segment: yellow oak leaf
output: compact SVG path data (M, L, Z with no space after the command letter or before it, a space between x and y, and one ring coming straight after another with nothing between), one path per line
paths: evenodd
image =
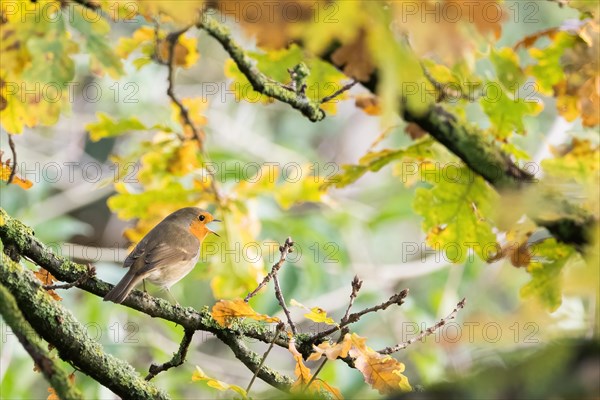
M378 353L366 345L366 338L361 337L353 333L350 339L352 343L352 347L349 352L350 356L355 358L355 367L363 374L366 383L368 383L382 395L389 395L398 392L404 392L412 390L407 377L401 374L405 368L404 364L396 360L390 356L386 356Z
M230 327L235 318L250 318L258 321L271 322L281 322L278 318L258 313L247 303L242 299L236 299L234 300L221 300L214 305L211 312L212 317L222 326L226 327Z
M314 361L319 360L324 354L328 360L334 360L338 358L342 358L347 357L352 344L351 336L348 334L346 334L341 342L333 344L333 345L328 342L324 342L317 346L313 346L314 353L309 356L307 360Z
M308 307L300 303L293 299L292 299L290 304L293 306L303 308L309 312L303 316L314 322L320 323L324 323L330 325L337 325L337 323L331 318L327 316L327 312L323 309L319 307L308 308Z
M222 391L232 390L242 396L243 399L247 399L247 392L242 388L236 385L231 385L213 378L207 376L204 372L200 367L196 366L196 370L194 372L192 376L192 381L198 381L206 383L206 385L217 390Z

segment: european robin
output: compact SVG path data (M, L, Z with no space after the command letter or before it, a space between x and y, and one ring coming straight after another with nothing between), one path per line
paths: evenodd
M122 267L130 269L117 285L104 297L104 301L123 302L136 285L146 279L158 286L164 288L173 297L169 291L170 287L189 273L195 266L200 254L200 246L205 237L210 233L217 234L206 225L212 222L219 222L208 212L199 208L187 207L174 212L168 216L152 229L135 247L125 260Z

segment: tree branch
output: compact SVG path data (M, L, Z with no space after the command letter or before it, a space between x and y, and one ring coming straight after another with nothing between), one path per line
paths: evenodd
M257 363L252 362L254 353L245 347L241 341L244 336L268 343L274 342L278 346L287 348L288 344L287 338L270 331L268 327L252 324L235 324L235 328L223 328L213 319L207 306L198 311L190 307L186 308L177 307L162 299L153 297L135 289L122 304L152 317L174 322L185 329L206 331L214 334L233 350L235 355L246 365L255 368L260 364L260 359ZM9 215L0 207L0 239L5 245L10 245L19 253L50 272L54 276L64 282L75 282L87 273L87 267L57 256L49 249L35 238L31 229ZM76 286L103 298L113 286L96 278L89 278L82 281ZM279 375L275 375L271 369L264 366L257 376L274 387L281 387L287 381ZM309 335L299 335L298 342L307 343L309 339Z
M16 173L17 163L17 154L14 142L11 134L7 132L9 146L11 150L12 156L12 168L8 179L6 185L12 184L11 183Z
M150 366L148 375L145 378L146 382L152 379L158 374L171 368L176 367L183 364L187 355L188 350L192 340L195 330L189 329L185 329L183 337L178 350L173 356L171 360L165 363L159 365L153 364Z
M437 330L448 323L448 321L453 320L460 309L464 308L466 301L464 297L449 315L439 321L434 325L421 332L416 337L392 347L387 347L377 352L387 355L398 351L404 349L413 343L417 341L422 341L426 337L432 334Z
M263 365L262 357L248 348L242 341L240 336L228 330L224 329L216 332L216 336L232 350L234 354L246 367L257 375L260 379L283 391L288 392L293 382L292 378L281 374L267 366Z
M168 399L167 395L153 385L143 380L131 365L109 354L105 353L101 345L89 337L84 327L76 320L74 316L48 295L31 271L24 269L21 265L14 262L2 252L0 256L0 283L5 286L15 299L19 309L24 317L37 333L58 350L60 358L68 362L120 396L126 398L153 399Z
M228 28L206 13L204 13L197 25L198 29L203 29L220 43L234 61L239 69L246 77L254 90L265 95L288 104L292 107L298 110L311 121L316 122L322 120L325 116L324 111L320 109L320 103L311 100L301 93L290 90L280 83L274 82L256 68L255 61L248 57L243 49L232 37L231 33Z
M83 399L81 392L71 383L67 374L45 348L39 337L31 326L25 319L19 309L14 297L11 294L3 285L0 285L0 314L33 360L36 365L61 399Z
M324 338L349 325L358 321L363 316L369 313L387 309L390 305L402 305L409 292L409 289L405 289L400 292L391 296L387 301L378 305L366 308L358 312L351 314L344 318L339 325L318 333L312 336L312 341L314 342Z
M200 133L190 117L188 109L185 106L177 97L174 92L175 70L174 60L175 48L176 45L180 36L189 30L191 25L180 30L172 32L167 35L166 40L168 47L168 59L166 63L168 70L168 82L167 95L177 107L184 122L191 130L201 149L203 148L203 139ZM157 60L161 56L157 54Z

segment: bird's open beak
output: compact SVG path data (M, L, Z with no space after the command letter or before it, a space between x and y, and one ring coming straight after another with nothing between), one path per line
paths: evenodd
M209 232L214 234L219 237L221 236L216 232L214 231L209 228L206 228L210 231ZM221 220L213 219L211 222L211 223L214 222L222 222Z

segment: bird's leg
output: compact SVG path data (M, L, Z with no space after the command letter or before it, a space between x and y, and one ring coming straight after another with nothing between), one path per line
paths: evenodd
M145 279L142 280L143 284L143 290L146 295L147 293L147 292L145 284Z
M170 291L170 289L169 288L165 288L166 291L174 302L175 302L178 307L181 307L177 300L175 298Z

